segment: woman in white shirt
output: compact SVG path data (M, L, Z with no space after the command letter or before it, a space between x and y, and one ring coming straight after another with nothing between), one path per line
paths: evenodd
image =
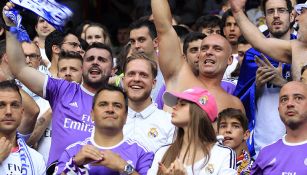
M203 175L236 175L235 165L236 167L236 159L235 152L229 148L216 144L217 142L215 132L211 123L214 122L217 116L217 106L214 98L207 90L195 87L197 88L188 89L181 93L174 93L166 92L163 97L165 104L173 108L172 117L172 122L177 128L173 144L161 148L157 151L151 168L148 172L148 175L196 175L200 174Z

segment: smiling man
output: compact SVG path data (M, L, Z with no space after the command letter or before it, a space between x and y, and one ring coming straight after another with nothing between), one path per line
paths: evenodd
M124 127L124 136L128 138L132 138L137 140L145 146L151 151L156 152L161 146L169 144L172 142L173 135L174 131L174 127L171 123L171 115L162 110L159 110L152 101L150 95L152 90L156 84L157 66L156 62L148 58L145 54L141 53L133 54L129 57L128 57L124 66L124 79L123 77L124 88L127 93L128 97L128 116L126 124Z

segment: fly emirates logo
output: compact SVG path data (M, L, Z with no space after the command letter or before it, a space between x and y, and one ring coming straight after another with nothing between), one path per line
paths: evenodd
M75 121L74 119L70 118L65 118L64 121L64 128L74 129L75 130L87 132L91 132L93 131L94 123L91 119L91 116L84 114L81 117L82 121L81 122L79 121Z

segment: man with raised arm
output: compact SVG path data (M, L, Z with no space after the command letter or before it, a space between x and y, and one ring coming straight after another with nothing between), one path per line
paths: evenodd
M299 26L298 35L298 39L289 41L290 40L284 40L273 38L266 38L258 29L258 28L251 23L244 13L244 7L247 0L229 0L235 18L240 28L242 33L247 40L258 50L267 55L279 61L286 63L292 63L292 75L294 80L299 80L301 67L307 63L307 58L306 60L307 52L307 29L307 4L299 4L294 7L299 15L296 18ZM275 8L271 9L265 13L279 14L287 12L287 9Z
M166 83L167 90L170 91L180 92L193 87L203 87L207 89L216 97L219 111L230 107L240 109L244 112L244 107L238 98L228 94L221 88L220 84L227 65L231 63L231 47L227 40L220 35L211 35L207 37L202 41L199 65L199 76L197 77L194 75L190 67L183 57L180 46L179 40L176 33L171 24L171 15L169 6L167 0L152 0L151 2L155 25L157 30L159 43L159 64Z
M60 79L53 78L46 75L33 68L27 66L23 60L25 60L23 52L20 44L12 33L7 31L6 33L7 51L10 68L14 76L24 84L33 92L42 97L48 100L52 109L52 139L48 163L47 165L49 165L57 160L66 147L72 143L82 140L90 136L94 125L90 117L91 105L94 95L103 85L107 83L111 74L113 61L111 49L106 45L99 43L93 43L87 50L84 57L83 68L83 82L80 86L79 84ZM9 10L15 5L9 2L4 6L4 10ZM11 26L14 24L3 14L6 25Z

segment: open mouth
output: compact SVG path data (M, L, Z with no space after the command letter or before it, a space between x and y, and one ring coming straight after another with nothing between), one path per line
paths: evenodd
M230 141L233 140L231 137L224 137L224 142Z
M97 75L101 74L101 70L97 68L91 68L89 71L90 74L93 75Z
M214 60L210 59L206 59L204 62L205 65L212 65L216 63Z

